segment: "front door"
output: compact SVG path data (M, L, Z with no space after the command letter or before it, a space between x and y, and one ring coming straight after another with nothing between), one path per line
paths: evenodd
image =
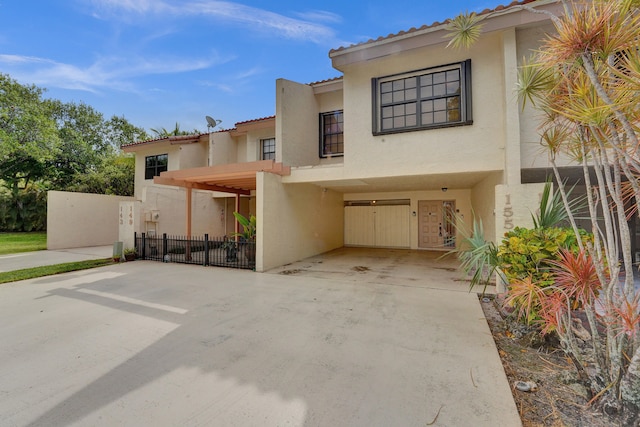
M429 200L418 201L419 228L418 239L418 247L426 249L451 249L455 248L455 232L454 228L455 220L455 202L438 200L433 201Z

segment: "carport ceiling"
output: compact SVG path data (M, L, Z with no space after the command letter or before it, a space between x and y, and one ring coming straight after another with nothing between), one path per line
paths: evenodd
M493 174L500 174L500 172L477 172L473 173L442 174L428 175L422 175L391 177L364 178L315 182L319 186L343 193L384 192L419 191L441 190L442 188L453 189L470 189Z

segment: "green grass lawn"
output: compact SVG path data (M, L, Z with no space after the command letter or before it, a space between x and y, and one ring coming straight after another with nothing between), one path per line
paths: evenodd
M114 264L114 261L110 258L103 259L91 260L67 263L31 268L0 273L0 284L40 277L98 267Z
M94 268L112 264L115 262L110 258L75 262L44 266L5 272L0 272L0 284L63 273L80 270ZM0 233L0 255L42 250L46 250L46 232L25 232L21 233Z
M24 232L20 233L0 233L0 255L10 254L14 253L36 251L46 249L46 232Z

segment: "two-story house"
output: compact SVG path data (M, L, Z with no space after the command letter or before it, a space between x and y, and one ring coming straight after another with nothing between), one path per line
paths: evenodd
M483 221L486 235L496 240L516 225L529 225L530 213L536 209L549 165L540 148L536 115L530 108L522 109L515 92L518 65L553 27L547 15L526 10L523 5L560 14L563 6L556 0L524 0L482 12L486 17L481 37L470 50L447 48L446 25L438 22L328 52L334 68L342 73L342 77L308 84L279 79L276 83L276 116L236 124L233 129L189 137L175 137L137 143L125 147L125 151L136 153L136 196L141 202L141 231L222 235L234 230L232 211L255 214L258 220L256 270L262 271L343 246L357 246L444 250L455 248L461 237L454 224L469 223L474 215ZM564 169L569 177L573 168Z

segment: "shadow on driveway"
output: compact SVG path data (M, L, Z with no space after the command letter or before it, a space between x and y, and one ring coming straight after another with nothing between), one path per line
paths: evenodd
M351 282L137 261L59 277L57 282L33 280L0 287L0 338L3 342L1 374L0 424L37 426L78 425L216 425L423 426L437 418L435 425L514 426L520 423L493 341L475 295L415 287Z

